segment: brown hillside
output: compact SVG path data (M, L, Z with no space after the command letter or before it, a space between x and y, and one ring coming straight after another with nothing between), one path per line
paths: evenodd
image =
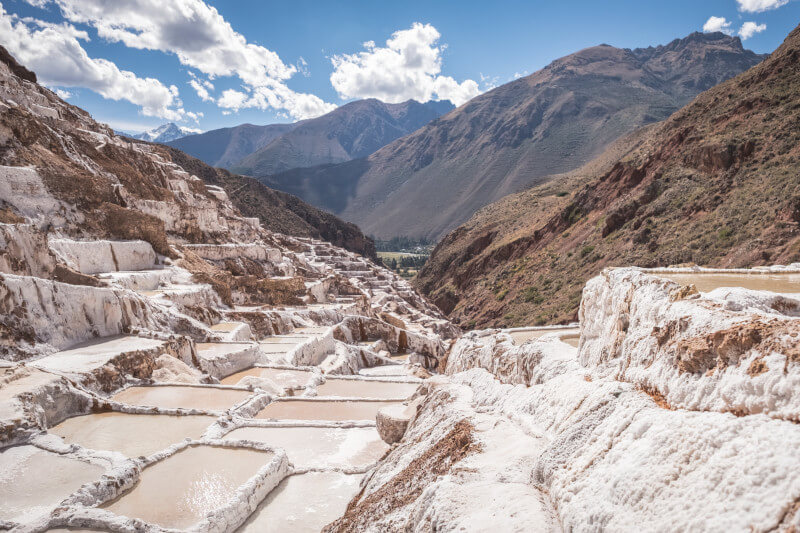
M609 156L585 169L490 205L441 241L416 284L464 326L542 324L575 320L582 284L604 267L615 265L660 266L683 263L730 267L799 261L798 224L800 220L800 128L800 29L795 29L768 59L744 73L704 93L667 120L615 146L624 154L616 160Z

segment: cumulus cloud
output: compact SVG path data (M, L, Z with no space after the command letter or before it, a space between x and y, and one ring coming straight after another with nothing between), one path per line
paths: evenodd
M205 102L213 102L214 98L210 95L210 91L214 91L214 86L210 81L201 79L194 74L190 72L190 78L189 85L194 89L198 96Z
M142 115L164 118L170 120L183 120L186 116L176 86L166 86L155 78L141 78L132 72L119 69L114 63L105 59L89 57L79 41L90 39L86 33L69 24L54 24L26 17L22 19L5 11L0 4L0 33L3 37L3 44L21 63L35 72L44 85L64 87L86 87L109 99L116 100L126 100L141 107Z
M335 55L331 57L334 70L330 77L332 85L342 98L377 98L386 102L397 103L410 99L424 102L432 99L449 100L458 106L481 93L478 83L470 79L459 82L449 76L440 75L442 67L442 54L447 45L437 45L441 35L431 24L414 23L410 29L395 31L384 47L379 47L372 41L363 43L364 51L352 54Z
M59 88L55 88L54 91L57 95L60 98L65 100L72 97L72 93L66 90L61 89Z
M731 26L731 22L726 20L726 18L724 17L711 16L703 26L703 31L708 33L715 32L721 32L730 35L732 34Z
M103 0L48 0L58 5L64 17L70 22L92 25L100 37L112 42L119 42L131 48L153 50L174 54L182 64L197 70L210 78L236 76L243 82L243 88L248 94L243 107L257 107L264 101L295 107L280 107L296 118L306 118L324 113L332 109L331 105L312 95L294 93L284 83L299 71L295 65L285 64L276 53L262 46L247 42L246 38L234 30L216 9L201 0L128 0L124 2ZM277 98L263 98L258 95L271 91L282 95ZM190 83L201 98L210 96ZM228 99L220 98L218 102L228 102ZM33 0L40 3L45 0Z
M743 40L748 39L757 33L765 31L767 27L766 24L758 24L754 22L746 21L748 22L744 22L738 33Z
M790 0L736 0L740 11L754 13L764 12L765 11L775 9L787 4Z

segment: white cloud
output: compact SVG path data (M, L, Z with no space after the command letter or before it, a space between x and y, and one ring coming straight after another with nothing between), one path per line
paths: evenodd
M72 97L72 93L66 90L61 89L59 88L55 88L54 91L57 95L60 98L65 100Z
M214 98L210 95L210 91L214 91L214 86L210 81L201 79L191 72L190 74L191 79L189 81L190 86L194 89L203 102L213 102Z
M744 22L738 33L741 36L742 40L748 39L757 33L765 31L767 27L766 24L757 24L754 22L748 21Z
M295 93L284 84L298 71L298 67L284 63L276 53L262 46L247 42L246 38L234 30L216 9L201 0L132 0L123 1L93 0L49 0L59 6L64 17L71 22L88 24L96 28L99 36L109 41L122 43L130 48L154 50L175 54L182 64L194 68L210 78L236 76L243 82L243 88L249 96L244 103L253 102L254 106L262 101L276 102L280 105L299 107L281 107L296 118L304 118L310 113L319 115L331 109L330 105L311 95ZM280 93L282 97L264 100L258 95L266 90ZM192 84L202 99L203 94ZM316 102L316 107L308 102Z
M89 88L106 98L114 100L126 100L141 107L141 114L173 120L181 120L187 115L179 98L178 91L174 85L167 87L155 78L141 78L132 72L119 69L113 62L100 58L90 58L78 40L88 40L87 33L67 24L54 24L30 18L22 19L5 11L0 4L0 33L3 37L3 43L17 60L35 72L42 84L50 86Z
M238 111L243 108L274 109L286 109L292 117L299 120L316 117L331 111L338 106L325 102L315 95L299 93L292 91L282 84L276 84L271 87L256 87L247 93L231 89L225 90L217 101L217 105L227 110Z
M295 66L300 73L305 77L310 77L311 73L306 60L301 56L300 56Z
M414 23L410 29L397 31L386 42L386 47L379 47L372 41L363 43L364 51L352 54L335 55L330 58L335 70L330 77L332 85L342 98L376 98L391 103L398 103L410 99L425 102L433 98L450 100L457 106L482 92L474 80L468 79L460 83L448 76L441 76L442 54L447 45L436 45L441 35L431 24Z
M732 34L731 26L731 22L726 20L726 18L724 17L711 16L703 26L703 32L721 32L730 35Z
M757 13L781 7L789 2L789 0L736 0L740 11L753 13Z

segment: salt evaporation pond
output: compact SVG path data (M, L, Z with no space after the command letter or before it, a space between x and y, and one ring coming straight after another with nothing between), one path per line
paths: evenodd
M739 287L752 290L760 290L781 293L800 293L800 274L756 273L751 274L739 273L705 273L701 272L683 273L653 273L656 276L671 280L682 285L694 284L699 292L708 292L721 287Z
M61 455L45 451L30 445L21 445L0 450L0 520L15 521L27 521L46 513L86 483L99 480L104 471L102 467Z
M236 373L221 380L223 385L236 385L239 381L245 377L251 376L270 379L280 386L289 388L305 386L314 374L313 372L300 370L260 367L255 367Z
M272 491L237 533L304 533L319 532L323 527L344 514L348 503L358 492L362 475L350 475L337 472L310 472L305 474L288 476Z
M129 457L148 456L186 438L199 439L207 427L215 421L214 417L206 416L177 416L121 413L116 411L75 417L68 419L48 431L60 436L69 444L78 444L89 449L98 450L117 451Z
M574 347L579 347L580 336L578 335L571 335L569 336L561 337L561 340L566 343Z
M375 420L378 410L384 406L396 404L400 402L372 401L342 401L302 400L280 400L270 403L255 416L260 419L309 420L332 420L336 421L351 420Z
M203 410L216 411L226 410L248 398L252 393L248 391L210 387L176 386L138 386L125 389L113 396L111 400L132 405L147 406L162 408L191 408Z
M547 334L579 333L579 329L574 327L567 327L563 328L550 328L526 330L510 331L509 334L514 342L514 343L519 345L531 340L537 339Z
M115 514L139 519L168 528L186 529L205 518L207 514L228 504L240 486L259 472L273 457L273 453L245 448L226 448L200 445L188 447L144 469L138 482L134 487L115 500L102 506Z
M418 383L403 383L374 380L364 380L334 379L328 378L325 383L318 386L317 391L318 396L331 397L351 397L374 398L406 398L412 395L418 388Z
M366 467L380 459L390 447L383 442L375 428L332 428L310 427L245 427L234 430L225 437L227 439L260 441L270 446L284 448L291 463L300 468Z

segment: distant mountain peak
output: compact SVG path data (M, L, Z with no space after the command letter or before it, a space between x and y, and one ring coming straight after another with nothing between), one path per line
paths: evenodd
M133 138L150 142L164 143L171 141L190 135L202 133L201 129L187 127L178 125L173 122L169 122L152 129L133 136Z

